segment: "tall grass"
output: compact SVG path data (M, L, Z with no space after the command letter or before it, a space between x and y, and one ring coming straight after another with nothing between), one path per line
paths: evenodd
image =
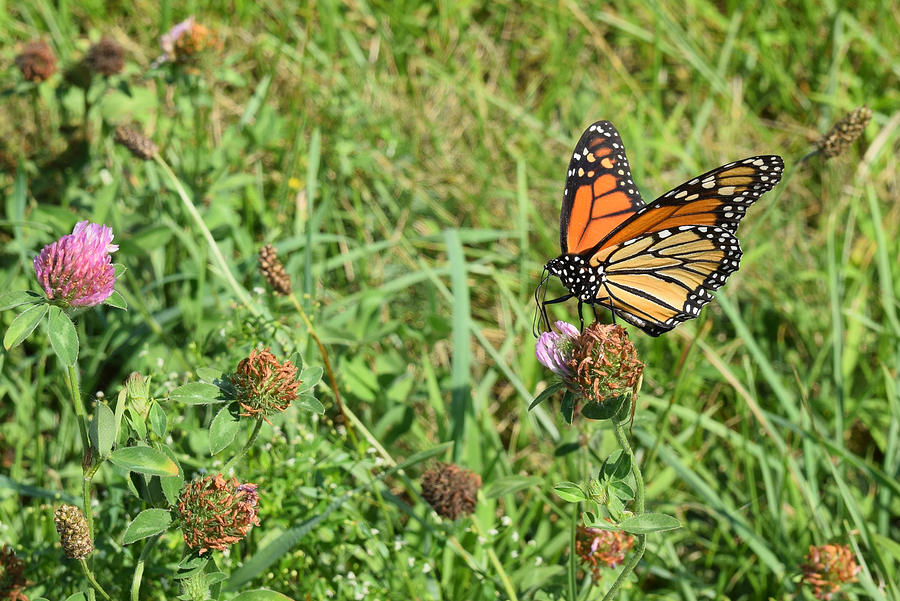
M897 5L881 1L847 10L839 4L645 3L327 3L237 2L218 12L198 3L114 5L26 0L0 10L4 64L11 65L19 42L42 36L69 66L81 59L90 41L108 34L126 47L126 71L106 90L95 82L86 140L82 136L84 98L59 76L30 92L13 65L4 73L0 127L3 203L3 288L33 288L31 256L83 218L112 225L127 271L120 286L129 311L89 311L78 320L84 393L114 399L132 370L150 375L158 399L208 365L227 372L258 343L322 365L315 342L290 301L258 291L257 247L271 241L285 262L299 299L328 351L349 417L339 416L327 385L316 390L328 409L322 418L294 410L263 430L241 473L261 487L261 525L217 563L229 575L220 598L263 585L293 598L540 599L601 598L614 574L597 584L567 563L575 508L552 493L555 482L596 477L595 458L616 448L612 431L581 419L567 426L550 403L526 410L550 378L533 357L531 294L544 261L558 254L558 214L568 154L584 126L601 117L614 121L627 147L635 179L646 199L721 163L763 152L784 155L791 176L750 210L739 233L745 253L740 270L697 319L656 340L632 331L646 368L631 439L644 472L648 509L677 515L683 528L649 537L647 553L620 599L719 599L812 598L797 580L809 545L849 543L862 567L849 598L899 599L900 335L898 80ZM54 357L40 336L0 357L1 542L11 544L27 563L30 597L65 598L85 585L57 548L51 507L79 499L78 423L66 404ZM96 476L99 528L111 528L93 564L99 578L123 599L142 548L122 544L122 525L141 509L121 473L108 469ZM439 520L420 498L416 477L434 460L455 461L481 475L484 485L475 515L454 523ZM162 31L191 13L222 36L224 48L183 79L150 70ZM160 166L136 161L112 144L108 124L133 120L153 136L213 237L210 246ZM209 455L203 427L215 414L174 404L166 406L173 446L187 475L223 466ZM796 162L841 113L864 103L876 113L862 140L840 157ZM179 536L166 535L145 568L142 599L174 598L178 588L169 578L180 557ZM220 252L250 303L231 287L215 254ZM559 305L551 316L574 321L574 306ZM1 313L4 330L15 312Z

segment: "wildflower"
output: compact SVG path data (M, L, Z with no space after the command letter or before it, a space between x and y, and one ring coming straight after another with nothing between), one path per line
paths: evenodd
M164 54L157 60L155 64L171 61L184 64L201 52L209 49L218 48L221 44L213 30L195 22L195 17L191 16L174 26L159 39Z
M284 412L297 397L297 392L300 382L297 378L297 368L289 361L280 364L273 354L267 349L260 351L253 349L249 356L239 363L236 372L230 378L236 390L238 401L243 411L241 416L263 418L268 422L267 416L279 412Z
M146 136L137 129L125 125L121 125L116 128L114 135L115 141L125 147L137 158L145 160L152 159L154 155L158 152L158 149L151 139Z
M834 594L838 592L843 584L857 581L856 576L860 570L848 545L827 544L819 547L811 545L804 563L801 567L802 577L801 581L810 585L816 598L822 600L830 600Z
M461 515L467 515L473 513L476 503L478 490L481 486L481 477L477 474L461 468L454 464L441 464L437 468L426 471L423 475L421 480L422 496L440 516L454 520Z
M612 569L624 562L627 552L633 548L634 542L634 537L622 531L612 531L580 526L576 532L575 551L581 561L591 571L595 581L599 581L602 577L601 568L606 567Z
M277 252L271 244L267 244L259 250L259 269L268 283L274 290L278 294L285 295L289 295L292 289L291 280L282 263L277 257Z
M0 599L12 601L28 601L26 596L21 592L28 583L24 576L25 563L15 555L13 549L5 545L0 550Z
M98 42L92 45L89 49L84 60L85 64L90 70L105 76L110 76L121 72L124 65L123 55L124 51L121 45L109 38L104 37Z
M111 244L113 233L109 226L82 221L75 225L73 232L44 247L39 255L34 258L33 264L38 281L49 298L62 306L91 307L102 303L114 292L115 271L110 254L118 249L118 245Z
M868 107L864 106L855 109L846 115L833 126L829 132L822 136L815 144L819 151L828 159L844 152L863 132L871 119L873 113Z
M36 83L39 83L46 80L56 72L56 58L52 50L46 42L39 40L34 40L26 44L23 48L21 53L15 58L15 62L26 80Z
M551 331L542 333L537 342L536 353L538 360L546 367L561 377L571 376L572 373L567 364L571 358L571 352L574 340L581 336L576 327L563 321L556 321L555 325L559 333Z
M573 375L566 382L571 390L588 401L600 403L608 399L620 396L623 392L634 389L642 375L643 365L638 359L635 348L629 339L626 330L620 326L595 323L586 328L584 332L572 342L571 355L567 365Z
M251 483L241 484L233 477L229 480L221 474L205 476L187 484L180 497L177 508L181 527L186 545L192 549L199 549L198 554L202 554L211 549L222 550L244 538L253 525L259 525L258 512L258 494L256 485Z
M72 505L62 505L56 510L54 519L63 550L68 558L77 559L82 559L92 552L94 548L89 533L87 521L79 508Z

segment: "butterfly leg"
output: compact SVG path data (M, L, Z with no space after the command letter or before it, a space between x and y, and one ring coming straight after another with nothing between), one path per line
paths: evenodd
M546 300L541 303L541 311L544 322L546 326L546 331L550 331L550 327L549 318L547 312L546 305L559 303L568 300L575 295L571 294L571 293L555 299ZM579 310L580 308L580 302L579 304Z
M583 334L584 328L583 305L584 304L579 298L578 307L578 314L580 321L580 332L582 332Z

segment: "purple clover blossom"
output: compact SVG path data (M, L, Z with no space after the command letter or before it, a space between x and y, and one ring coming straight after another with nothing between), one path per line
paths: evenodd
M567 364L571 354L572 341L580 335L576 327L564 321L556 321L555 326L559 333L551 331L542 333L537 342L536 349L536 356L543 365L561 377L571 376L572 373Z
M109 226L82 221L75 225L73 232L44 247L33 263L37 279L48 298L66 306L91 307L102 303L114 292L115 271L110 254L118 249L118 245L112 244L113 232Z

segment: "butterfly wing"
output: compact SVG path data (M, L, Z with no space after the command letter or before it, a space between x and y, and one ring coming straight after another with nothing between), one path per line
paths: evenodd
M782 176L784 165L781 156L767 155L748 158L719 167L678 186L637 211L621 223L590 250L614 246L646 234L686 226L710 226L722 228L733 234L749 206L777 184Z
M623 143L615 127L608 121L598 121L587 128L576 145L568 169L561 214L561 246L563 254L578 253L592 248L625 220L632 216L645 205L633 181Z
M737 238L725 228L706 226L681 226L642 235L622 243L600 249L589 260L590 265L601 270L603 284L599 289L597 303L609 307L615 314L653 336L657 336L698 315L700 308L713 299L711 292L724 284L728 276L738 269L741 251Z

